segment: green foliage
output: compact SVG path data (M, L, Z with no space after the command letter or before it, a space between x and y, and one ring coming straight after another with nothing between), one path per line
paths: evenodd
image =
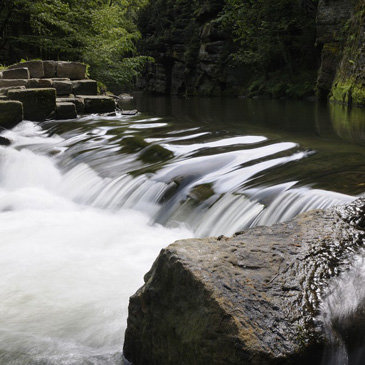
M248 88L246 95L252 97L262 95L272 98L282 98L280 97L301 99L308 97L314 94L314 86L316 78L316 70L303 72L292 75L278 71L269 73L267 77L262 76L255 79Z
M302 97L312 92L315 79L311 74L310 78L304 81L310 70L315 70L317 66L314 46L315 42L315 20L313 14L308 12L301 6L302 2L295 0L226 0L226 4L220 15L220 19L222 26L230 31L237 47L231 56L232 64L238 66L242 65L252 70L256 80L249 88L249 94L262 93L276 97L281 96ZM316 6L316 1L311 1L312 6Z
M91 77L99 77L101 81L108 85L112 82L113 89L121 89L129 85L141 69L146 58L136 56L135 42L140 38L140 34L135 25L137 11L146 4L148 0L31 0L5 0L5 5L0 6L0 19L7 22L1 32L5 41L0 45L0 49L8 50L7 63L16 62L21 56L29 58L40 57L46 59L65 59L85 62L91 66L90 73ZM130 67L132 72L127 72L126 67Z
M299 6L300 2L293 0L279 0L275 1L267 0L226 0L227 4L222 13L221 20L224 27L231 29L233 36L239 47L233 58L236 62L245 64L253 67L260 72L265 73L273 69L286 67L289 73L293 72L293 65L304 60L308 49L313 49L314 41L314 19Z

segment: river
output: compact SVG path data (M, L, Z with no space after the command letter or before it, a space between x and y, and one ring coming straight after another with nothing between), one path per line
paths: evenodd
M350 202L365 191L365 110L355 108L351 110L339 105L326 106L308 102L206 98L149 97L143 96L124 103L123 109L137 108L139 112L136 116L83 116L75 120L49 121L38 124L25 121L10 131L0 133L12 141L11 147L0 147L0 346L0 364L120 364L129 297L143 284L143 275L149 270L160 249L177 239L213 235L228 235L256 225L267 225L290 219L301 212L316 208L325 208Z

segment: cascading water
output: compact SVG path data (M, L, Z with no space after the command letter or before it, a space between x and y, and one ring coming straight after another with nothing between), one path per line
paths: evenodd
M121 361L121 351L129 296L142 284L143 278L161 248L177 239L195 236L228 235L251 226L274 223L290 219L299 213L314 208L324 208L352 201L354 196L311 186L310 176L296 177L296 167L316 154L312 149L302 147L300 143L249 132L228 126L215 126L194 120L182 123L172 118L146 116L126 117L120 116L112 117L90 116L68 121L43 123L42 127L26 121L13 130L1 133L13 142L10 147L0 147L0 275L2 279L0 286L0 364L115 364ZM285 167L284 178L278 177Z

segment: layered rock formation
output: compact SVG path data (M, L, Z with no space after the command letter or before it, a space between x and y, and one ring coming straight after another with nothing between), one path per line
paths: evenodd
M320 363L326 342L323 331L323 323L319 314L320 304L331 279L347 268L350 257L360 248L364 236L363 225L364 201L359 201L344 210L314 211L299 216L290 222L267 227L260 227L236 234L231 238L222 237L179 241L162 250L145 279L145 285L130 299L128 325L125 336L124 353L127 359L136 364L293 364Z

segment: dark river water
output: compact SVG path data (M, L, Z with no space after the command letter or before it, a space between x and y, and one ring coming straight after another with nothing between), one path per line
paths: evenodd
M141 96L120 104L122 109L138 109L138 115L84 116L74 120L52 121L39 124L25 121L11 131L0 133L12 141L10 147L0 147L0 265L0 364L120 364L129 297L142 285L144 273L148 271L160 249L177 239L213 235L231 235L237 231L257 225L268 225L287 220L304 211L348 203L365 192L365 109L348 109L340 105L322 105L308 102L207 98L174 98Z

